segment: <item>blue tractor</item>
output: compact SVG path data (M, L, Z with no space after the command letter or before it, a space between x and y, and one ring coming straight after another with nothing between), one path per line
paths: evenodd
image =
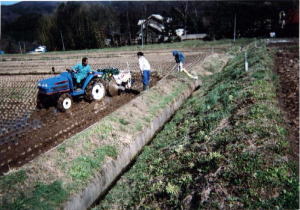
M63 72L59 75L51 78L40 80L38 83L37 107L38 109L47 108L54 105L61 111L64 112L70 109L72 105L74 98L83 97L88 101L92 101L94 100L99 101L105 97L107 91L113 93L118 89L118 85L113 81L115 76L119 75L120 71L114 68L109 69L99 69L90 73L81 83L80 87L77 87L76 81L74 77L74 70L67 70L67 72Z

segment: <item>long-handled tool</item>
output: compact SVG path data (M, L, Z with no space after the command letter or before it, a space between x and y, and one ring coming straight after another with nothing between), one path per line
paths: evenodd
M197 80L198 78L198 76L195 76L191 74L184 68L182 68L181 71L187 74L187 76L193 79Z

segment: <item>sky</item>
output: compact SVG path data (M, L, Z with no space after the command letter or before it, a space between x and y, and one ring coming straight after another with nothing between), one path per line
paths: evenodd
M0 1L1 3L1 5L11 5L19 2L21 1Z

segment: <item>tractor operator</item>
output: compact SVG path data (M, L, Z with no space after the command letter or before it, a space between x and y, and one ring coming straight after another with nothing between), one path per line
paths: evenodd
M80 84L81 81L87 77L88 73L91 73L92 71L91 67L90 66L89 64L88 66L88 59L87 57L83 57L82 59L82 63L79 63L71 68L75 71L74 76L76 80L77 84ZM68 68L67 70L69 70Z
M183 53L179 51L176 51L176 50L172 52L174 57L175 57L175 60L178 66L177 69L179 72L183 71L183 64L185 61L185 57Z
M145 90L149 89L150 77L151 72L150 67L150 65L147 59L145 58L143 53L141 52L139 52L137 53L139 65L141 73L142 78L143 88Z

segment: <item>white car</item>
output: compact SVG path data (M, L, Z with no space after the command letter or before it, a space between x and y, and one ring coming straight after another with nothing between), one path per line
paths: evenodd
M46 52L46 46L39 46L33 50L35 51L33 52L37 52L44 53Z
M32 51L28 52L28 54L37 54L44 53L48 50L46 50L46 46L39 46Z

